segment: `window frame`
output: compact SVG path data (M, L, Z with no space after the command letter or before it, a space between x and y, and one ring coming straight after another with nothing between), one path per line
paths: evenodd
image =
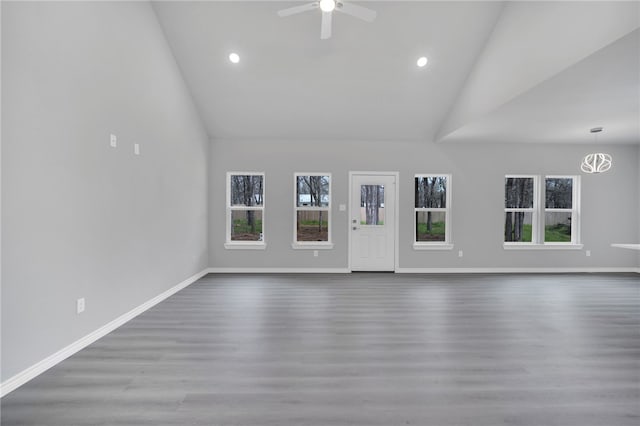
M454 246L452 242L452 217L451 213L452 187L452 174L448 173L416 173L413 178L413 191L414 195L413 202L412 220L413 224L413 250L452 250ZM420 208L416 207L415 190L416 178L427 178L430 177L446 177L446 185L445 208ZM445 212L445 241L416 241L417 231L416 214L419 212Z
M562 246L571 245L576 245L580 244L580 227L579 208L580 204L579 195L580 175L544 175L544 193L541 198L542 203L541 208L542 215L541 220L541 241L544 241L544 245L558 245ZM548 242L544 240L546 225L546 212L567 212L571 213L571 240L568 242ZM570 209L562 208L546 208L546 179L572 179L572 201Z
M508 174L510 175L505 175L503 183L503 196L505 192L506 180L512 178L517 179L521 178L526 179L533 179L533 204L531 208L506 208L506 200L503 200L503 213L502 226L503 242L505 246L528 246L536 244L539 244L540 238L539 231L540 225L539 220L540 186L540 180L538 175L524 175ZM531 242L504 241L505 215L508 213L515 213L517 212L532 213L532 219Z
M334 245L332 241L332 174L321 172L295 172L293 178L293 237L292 248L297 250L304 249L312 250L333 249ZM329 181L328 190L328 206L298 206L297 193L298 177L303 176L327 176ZM299 211L318 211L327 212L327 241L297 241L297 217Z
M582 249L584 245L580 243L580 175L542 174L543 175L524 174L505 174L503 182L503 195L505 190L506 178L534 178L534 185L533 208L503 208L502 231L503 248L509 250L516 249L532 250L543 249ZM510 211L523 211L532 213L532 242L510 242L504 241L504 233L505 219L503 215ZM570 211L572 214L571 242L545 242L545 217L547 211ZM572 209L546 209L546 178L555 178L572 179Z
M226 249L231 249L262 250L266 249L265 215L266 197L266 177L264 172L243 172L231 171L226 173L226 236L224 245ZM262 206L231 206L231 177L236 175L241 176L262 176ZM260 211L262 218L262 240L258 241L239 241L231 240L232 216L232 211L246 211L248 210Z

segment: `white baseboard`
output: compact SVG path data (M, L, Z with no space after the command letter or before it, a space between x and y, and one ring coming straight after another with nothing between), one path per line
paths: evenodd
M396 268L395 273L446 274L452 274L463 273L470 274L493 273L630 273L640 273L640 268L628 267L516 267L512 268L506 267L478 267L476 268ZM208 269L208 273L232 273L241 274L264 273L298 273L302 274L307 273L334 273L338 274L351 272L349 268L268 268L214 267Z
M53 354L10 378L0 384L0 397L3 397L62 361L86 347L132 319L156 305L172 295L193 283L208 273L209 271L205 269L135 308Z
M342 273L350 273L351 271L347 268L274 268L244 268L238 267L234 268L220 267L213 267L208 270L209 273L235 273L239 274L244 273L250 274L251 273L315 273L313 274L322 273L333 273L337 274Z
M488 273L492 274L507 273L630 273L640 273L640 268L628 267L536 267L519 267L515 268L503 267L487 268L481 267L479 268L400 268L396 269L395 273L421 273L444 274L453 274L460 273L475 274Z

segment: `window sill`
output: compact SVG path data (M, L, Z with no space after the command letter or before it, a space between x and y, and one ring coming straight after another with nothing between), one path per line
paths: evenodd
M226 250L266 250L266 243L262 242L228 242L224 244Z
M504 243L502 247L506 250L580 250L583 248L583 244L563 244L565 243L551 244L547 243L547 244L513 243Z
M319 242L320 243L307 243L307 244L295 242L291 244L293 250L328 250L333 249L334 245L333 243L326 243L328 242L323 243Z
M421 243L414 243L413 245L413 249L416 250L452 250L454 246L453 244L443 243L433 243L429 244Z

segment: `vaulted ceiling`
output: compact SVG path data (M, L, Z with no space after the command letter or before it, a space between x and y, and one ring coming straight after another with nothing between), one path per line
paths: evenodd
M377 19L371 24L344 14L334 13L332 38L320 40L321 11L315 10L281 19L276 11L303 3L298 2L244 1L176 2L154 2L156 14L212 139L301 140L435 140L447 142L588 142L590 127L605 126L603 137L612 143L640 143L640 11L638 2L510 2L366 1L353 2L377 10ZM421 55L430 59L426 67L418 69L415 62ZM232 51L240 54L240 63L232 64L227 57Z

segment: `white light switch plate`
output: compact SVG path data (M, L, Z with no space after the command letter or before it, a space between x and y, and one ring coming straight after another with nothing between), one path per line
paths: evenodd
M110 137L110 146L114 148L117 147L117 136L113 134L111 134Z

